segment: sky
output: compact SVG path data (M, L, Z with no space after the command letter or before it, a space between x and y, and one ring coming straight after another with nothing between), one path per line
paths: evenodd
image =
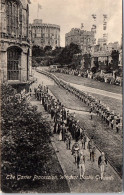
M103 14L107 14L108 18L107 24L108 42L113 42L118 41L119 43L121 42L122 28L122 0L30 0L31 4L29 5L30 13L29 17L30 23L32 23L34 19L42 19L43 23L47 23L60 25L60 44L62 47L65 46L65 34L71 30L71 28L80 28L82 22L84 25L84 30L91 30L91 28L94 23L94 21L91 15L96 13L96 22L97 28L96 39L101 38L102 38L104 32L103 31ZM42 7L43 8L38 11L38 2Z

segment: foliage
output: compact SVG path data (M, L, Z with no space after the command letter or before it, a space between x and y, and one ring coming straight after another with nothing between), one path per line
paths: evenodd
M45 53L52 50L52 47L48 45L44 47L44 51Z
M83 55L84 59L84 68L87 69L91 66L91 55L89 54L85 54Z
M79 46L73 43L69 44L71 45L64 47L66 48L63 48L61 52L58 56L56 60L56 62L61 64L64 65L62 64L67 64L67 65L71 63L72 63L73 57L73 55L81 52L81 49L80 51Z
M43 119L41 113L38 113L36 106L31 106L27 101L25 97L21 97L13 88L6 84L2 84L2 92L1 96L2 102L1 108L2 118L2 153L1 151L2 159L2 191L7 192L18 191L26 185L31 186L34 184L30 180L24 181L26 180L19 181L16 179L12 179L6 180L6 176L11 174L15 176L15 177L19 174L24 175L28 175L32 176L38 172L38 170L41 175L45 175L46 171L48 171L46 162L50 155L51 151L49 147L50 137L49 139L50 133L50 127L48 123Z
M53 50L52 51L51 55L56 57L61 53L62 49L61 47L57 47Z
M96 67L92 67L91 69L92 73L96 73L97 69Z
M119 57L119 51L117 50L113 50L111 54L112 60L112 66L113 70L114 70L118 69Z
M38 67L38 63L39 63L37 60L37 58L33 57L32 58L32 67Z
M32 48L32 56L34 57L45 56L45 52L43 48L39 46L34 45Z

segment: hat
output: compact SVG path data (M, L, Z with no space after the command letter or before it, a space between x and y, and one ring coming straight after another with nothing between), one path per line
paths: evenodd
M104 155L104 152L100 153L103 155Z
M79 147L75 147L74 151L75 149L75 151L79 150Z

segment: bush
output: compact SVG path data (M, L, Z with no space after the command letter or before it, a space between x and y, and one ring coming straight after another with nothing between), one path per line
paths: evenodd
M38 172L42 175L45 175L47 167L46 166L46 162L49 157L50 152L49 148L50 136L50 127L48 123L42 119L42 114L37 112L37 108L32 106L27 102L25 97L23 98L10 86L4 83L2 86L2 95L1 93L2 103L1 107L2 113L2 149L1 153L2 157L2 163L1 167L2 171L2 191L7 192L17 192L22 189L22 186L28 185L28 187L34 185L30 180L24 181L26 180L18 181L15 179L11 179L7 180L5 176L12 174L14 177L18 174L24 175L28 175L32 176Z

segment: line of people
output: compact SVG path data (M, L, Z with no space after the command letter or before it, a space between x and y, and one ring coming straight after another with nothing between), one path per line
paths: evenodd
M115 111L110 111L110 108L102 102L96 98L89 94L83 91L81 91L72 86L66 82L60 79L59 79L53 74L52 73L39 71L46 75L50 77L56 82L59 87L63 87L67 91L73 94L77 97L83 102L90 108L90 113L91 121L93 118L93 113L97 114L102 120L104 122L108 125L111 129L116 130L117 133L122 130L122 117L114 112Z
M41 102L41 103L44 107L45 111L46 111L51 115L51 119L54 121L54 125L53 134L57 134L58 136L58 141L64 141L66 145L66 149L71 151L71 153L74 157L75 163L80 173L80 179L84 179L85 177L85 160L86 162L85 154L85 150L88 149L89 153L89 158L91 162L95 162L95 156L96 148L93 140L93 136L88 142L88 139L86 135L85 130L82 130L79 125L79 121L76 120L74 115L70 113L69 114L69 110L66 110L59 100L57 100L52 96L49 94L49 90L47 86L39 85L38 88L34 88L34 92L35 96L36 99ZM107 161L104 154L102 153L99 158L98 161L98 165L101 169L101 180L103 179L104 169L105 169L105 165ZM72 146L72 140L74 140L74 144Z
M77 97L83 102L90 108L90 111L91 121L93 117L93 113L95 113L100 117L101 117L104 122L110 127L113 129L116 129L117 134L122 128L122 118L118 115L113 112L115 111L110 111L109 107L107 106L99 100L98 100L94 97L91 95L90 95L87 93L74 88L75 87L71 86L63 81L61 80L60 79L60 84L58 85L60 85L71 93L75 95Z

